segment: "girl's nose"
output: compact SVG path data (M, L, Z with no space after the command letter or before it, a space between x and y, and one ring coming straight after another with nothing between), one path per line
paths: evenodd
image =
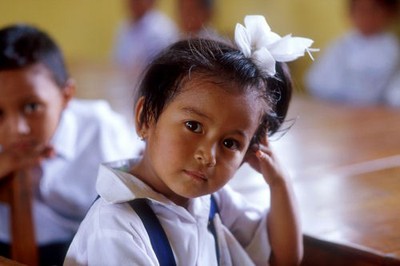
M195 158L199 163L204 165L208 167L212 167L216 165L216 148L217 147L213 146L207 148L203 146L203 147L197 149L196 153L195 154Z

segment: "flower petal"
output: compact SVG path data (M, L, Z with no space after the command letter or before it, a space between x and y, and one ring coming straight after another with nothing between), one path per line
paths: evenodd
M248 15L250 16L246 16L244 20L245 26L249 34L251 42L251 46L256 48L257 49L261 47L265 46L275 41L280 38L279 35L276 34L272 32L270 27L263 16L257 15Z
M260 69L264 71L269 75L274 75L276 71L275 68L276 61L281 62L287 62L292 61L305 54L306 51L312 59L311 52L318 50L310 48L313 42L311 39L299 37L292 37L290 34L283 37L271 31L271 29L266 20L263 16L256 15L246 16L244 20L244 26L240 24L236 24L235 35L235 41L238 47L246 57L251 57Z
M295 60L299 57L304 56L305 53L312 44L313 40L307 38L297 37L293 37L290 35L286 35L278 41L269 46L269 50L274 57L276 61L283 62L287 62Z
M271 53L269 52L267 48L263 47L264 48L259 49L252 54L252 57L255 62L260 69L264 71L269 75L271 76L275 75L276 72L275 67L275 60Z
M246 28L242 25L238 23L237 24L235 30L235 42L238 47L243 53L246 57L250 57L251 55L251 42L250 37L248 33Z

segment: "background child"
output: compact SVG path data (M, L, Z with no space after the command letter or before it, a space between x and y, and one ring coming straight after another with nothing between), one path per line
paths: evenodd
M214 12L214 0L178 0L178 7L179 21L180 27L184 37L193 38L191 37L211 38L216 39L220 38L217 32L210 25Z
M141 212L149 205L156 215L149 221L159 220L167 238L177 265L216 265L218 260L223 265L266 265L270 262L282 265L297 265L302 255L302 239L290 181L271 151L267 136L277 132L285 118L292 91L290 77L284 64L277 63L275 68L274 51L267 51L272 45L282 58L303 54L307 46L295 47L296 40L289 38L282 45L283 51L276 46L277 36L271 32L263 17L252 16L246 18L246 29L238 27L249 34L240 48L214 40L194 39L180 41L168 48L151 63L142 81L135 110L137 131L146 144L143 157L101 165L96 188L101 198L94 203L80 227L72 243L66 258L65 265L158 265L166 262L157 258L158 254L146 228L149 224L141 221ZM249 204L238 194L224 186L245 161L261 172L271 191L271 208L267 210L268 204L261 210ZM210 193L215 199L219 211L210 222L210 232L208 227L210 211ZM148 205L132 210L140 202Z
M55 42L44 32L27 25L13 25L0 30L0 179L13 172L29 169L35 169L35 179L33 211L36 240L39 246L40 265L61 265L68 246L87 210L96 197L95 178L100 162L125 158L133 156L136 150L135 135L122 117L112 111L104 101L85 101L73 99L74 85L67 72L62 54ZM9 210L6 205L0 203L0 255L9 256L10 231Z
M155 9L156 0L123 0L128 14L128 18L122 22L118 29L115 39L113 54L114 61L131 75L138 75L155 56L160 51L167 46L178 39L179 32L173 21L161 12Z
M310 93L315 96L336 101L361 105L382 103L386 87L397 66L400 62L400 48L399 43L395 35L387 31L389 27L393 22L396 16L398 8L398 0L349 0L350 18L355 28L341 38L334 42L316 62L311 68L307 77L307 85Z

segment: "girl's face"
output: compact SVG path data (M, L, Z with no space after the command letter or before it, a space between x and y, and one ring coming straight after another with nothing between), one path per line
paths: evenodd
M46 67L39 64L26 68L15 70L0 71L0 144L4 150L7 150L21 156L25 154L37 152L47 144L54 133L58 124L62 111L70 98L69 89L62 90L57 86Z
M165 107L157 122L146 126L138 127L138 133L145 137L147 143L142 161L132 171L159 192L166 196L177 204L184 205L187 199L209 194L215 192L228 182L243 161L251 140L259 124L263 106L261 101L255 93L230 93L215 83L194 78L186 82L180 93ZM137 118L141 111L143 99L137 103Z

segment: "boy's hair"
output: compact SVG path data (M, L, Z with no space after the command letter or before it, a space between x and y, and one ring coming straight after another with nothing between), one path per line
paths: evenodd
M201 6L207 10L213 10L214 6L214 0L200 0L200 2Z
M157 121L163 110L173 99L191 76L204 77L236 92L254 91L258 93L260 98L266 103L266 108L253 142L258 143L267 132L270 136L278 131L286 116L292 92L292 85L290 76L286 64L276 63L277 73L275 77L271 77L259 69L254 62L231 44L213 40L199 39L190 39L177 42L166 49L149 65L138 90L137 99L142 96L145 98L142 112L139 123L144 124Z
M399 4L399 0L374 0L378 3L383 7L390 11L394 13L396 13L398 12ZM350 0L350 7L352 10L353 6L353 5L356 0Z
M44 65L51 73L58 87L63 88L66 86L69 77L65 65L63 56L61 51L55 42L49 35L35 27L23 24L16 24L0 29L0 71L21 69L39 63Z

